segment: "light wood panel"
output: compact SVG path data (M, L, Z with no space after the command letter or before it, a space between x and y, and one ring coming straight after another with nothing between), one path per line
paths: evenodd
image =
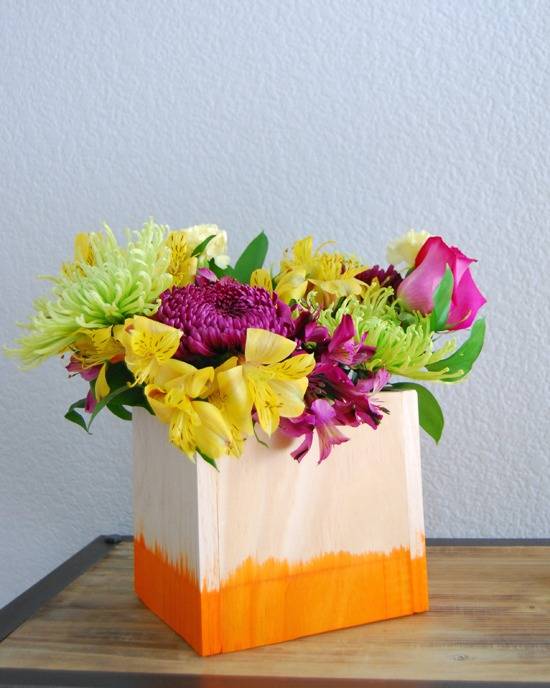
M330 677L443 680L550 681L550 547L428 547L431 608L429 612L241 652L202 658L135 598L132 588L132 545L124 542L44 607L0 645L0 667L42 668L102 671L186 673L234 675Z
M274 435L267 447L250 438L240 459L226 458L219 461L219 472L200 459L194 465L166 441L166 427L144 412L136 413L134 438L135 472L136 591L141 599L202 655L231 651L427 610L427 592L416 392L407 391L377 394L389 414L376 431L365 425L344 430L351 440L336 447L323 465L317 465L317 445L299 465L289 454L299 440Z

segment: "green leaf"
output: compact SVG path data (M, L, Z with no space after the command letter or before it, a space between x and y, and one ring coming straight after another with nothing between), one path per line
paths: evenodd
M126 388L116 399L116 404L133 407L141 407L147 409L153 416L154 414L145 395L143 386L136 385L136 386Z
M210 457L202 452L197 448L197 453L201 456L203 460L209 464L219 472L219 469L217 465L215 460Z
M257 269L262 267L266 257L268 249L268 239L263 231L258 236L253 239L245 249L237 261L233 270L233 277L240 282L248 284L252 273Z
M130 421L132 420L132 413L122 406L114 402L110 402L112 403L107 404L107 408L116 416L123 420Z
M84 398L72 403L64 416L67 420L76 424L82 428L88 433L88 430L85 419L83 418L81 414L76 411L76 409L81 409L85 408L86 403L86 399Z
M232 277L234 273L233 269L229 265L225 268L221 268L215 263L215 259L211 258L208 263L209 269L219 278L226 276L230 276Z
M110 363L107 363L106 378L111 391L123 387L127 387L127 384L134 382L134 377L130 370L127 367L124 362L119 362L114 364Z
M391 383L391 389L402 390L410 389L417 391L418 402L419 422L422 428L438 443L442 435L444 426L444 417L440 406L437 400L429 390L420 384L407 382Z
M448 367L450 373L462 370L463 374L459 377L452 380L452 382L461 379L470 372L483 347L486 329L485 318L480 318L474 324L468 338L459 349L446 359L427 365L426 368L431 371L438 371Z
M453 290L454 280L452 272L447 264L444 275L435 291L433 299L434 305L430 320L430 324L432 331L440 331L445 329L449 313L452 294Z
M209 236L204 240L196 246L191 255L193 257L199 256L213 239L214 239L216 235L214 234Z
M122 395L126 391L131 388L122 387L113 391L108 395L102 399L96 404L95 408L92 413L88 422L87 428L89 432L89 430L94 420L101 410L105 407L114 399Z

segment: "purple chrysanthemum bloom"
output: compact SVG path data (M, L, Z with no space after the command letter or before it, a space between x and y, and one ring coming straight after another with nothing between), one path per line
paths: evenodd
M262 288L243 284L229 277L225 277L218 281L206 278L197 279L196 283L181 287L175 287L160 294L161 304L155 316L155 320L180 329L183 333L180 346L174 357L192 361L198 356L210 357L227 353L238 353L244 351L247 329L251 327L265 329L284 336L292 336L293 326L290 309L273 294Z

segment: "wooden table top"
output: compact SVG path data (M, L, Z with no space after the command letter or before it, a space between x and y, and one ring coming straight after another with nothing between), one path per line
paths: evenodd
M253 686L346 685L349 679L363 679L358 685L407 685L403 680L416 681L415 686L431 685L430 681L492 682L500 686L507 682L550 682L550 545L533 546L481 545L429 545L428 554L431 610L426 613L333 632L266 647L205 658L198 657L187 644L142 605L132 591L132 543L125 541L109 547L103 557L47 602L0 643L0 683L44 685L161 685L150 675L166 674L163 686ZM109 683L104 672L124 672L125 682ZM79 672L65 675L52 673L56 683L46 683L44 670ZM312 677L310 682L287 677ZM11 619L18 612L13 605Z

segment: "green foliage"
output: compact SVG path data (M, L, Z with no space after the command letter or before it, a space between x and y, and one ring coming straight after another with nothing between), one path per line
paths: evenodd
M197 448L196 450L197 452L205 462L212 466L215 470L219 472L219 469L215 460L205 454Z
M263 231L251 241L240 256L231 272L233 277L240 282L248 284L252 273L263 266L268 250L268 239Z
M454 354L447 358L427 365L428 370L433 371L440 371L446 368L451 373L459 373L457 380L462 378L469 373L478 357L483 347L486 329L485 318L480 318L474 324L468 338L464 343Z
M391 383L391 389L402 390L413 390L417 391L419 419L420 426L433 438L437 444L441 438L444 427L444 416L438 401L428 389L419 384L407 382Z
M191 255L194 257L201 255L208 245L216 236L215 234L212 234L205 239L196 246Z
M108 404L107 403L107 408L116 416L122 420L131 421L133 416L131 412L127 410L124 406L117 404L113 402Z
M84 398L73 403L69 408L64 416L67 420L76 424L88 432L87 424L84 418L76 409L84 409L86 404L86 399Z
M141 407L154 414L148 402L142 385L133 385L134 377L123 362L112 364L107 363L106 379L111 391L108 396L98 402L88 421L75 410L85 407L86 399L82 399L71 405L65 415L66 419L77 424L88 432L97 415L105 408L119 418L128 421L132 420L132 413L125 407ZM94 393L95 385L95 380L91 380L90 388Z
M450 306L454 282L453 273L447 264L444 275L439 284L434 294L433 301L434 305L430 320L431 329L434 331L440 331L446 329L446 327Z
M110 389L112 390L127 386L134 381L134 377L130 370L127 367L124 362L120 362L116 363L107 363L106 379Z

